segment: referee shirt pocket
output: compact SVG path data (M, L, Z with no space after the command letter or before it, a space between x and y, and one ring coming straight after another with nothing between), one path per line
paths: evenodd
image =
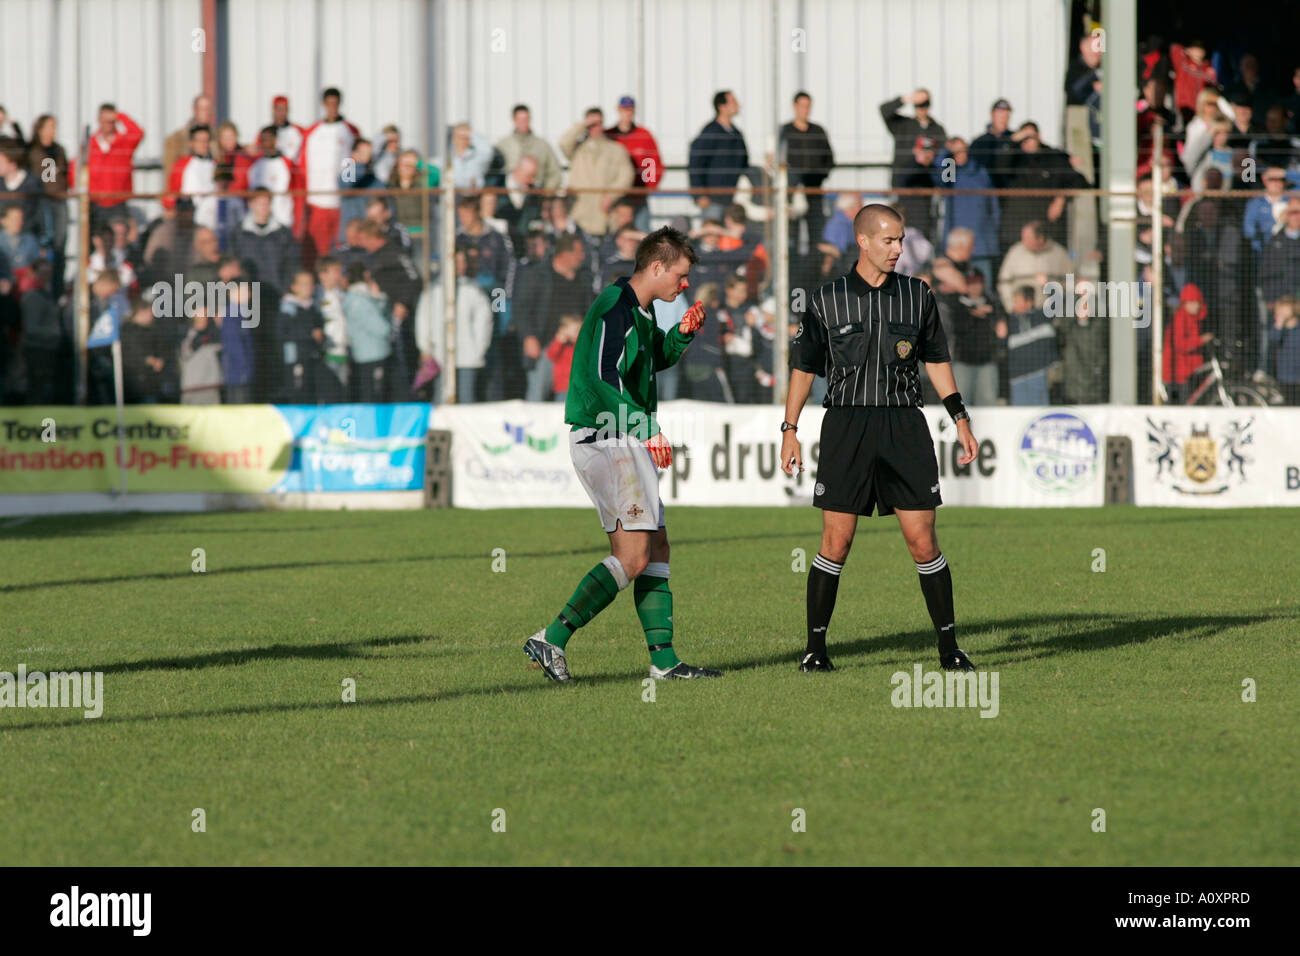
M867 336L863 323L847 323L837 326L831 326L828 333L831 364L852 370L860 367L865 363L867 348Z
M888 345L887 362L891 365L913 364L917 361L916 354L917 344L919 340L919 328L906 323L888 323Z

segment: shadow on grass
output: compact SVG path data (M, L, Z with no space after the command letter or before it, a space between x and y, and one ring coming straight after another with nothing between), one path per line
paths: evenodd
M237 649L187 656L178 656L72 667L50 668L54 670L115 674L135 673L144 671L182 669L188 670L290 659L321 660L368 657L367 650L389 646L416 644L439 639L433 635L406 635L333 643L302 645L270 645L261 647Z
M1145 618L1119 615L1052 614L974 621L960 625L962 642L982 669L1049 657L1062 653L1100 651L1179 635L1184 640L1205 640L1230 629L1271 621L1298 620L1293 615L1181 615ZM163 669L198 669L215 666L258 663L265 660L347 658L364 656L362 650L439 640L436 635L411 635L317 645L286 645L75 668L106 673L125 673ZM341 704L335 701L296 703L272 703L195 711L36 722L0 726L0 733L108 724L139 723L173 719L202 719L337 709ZM907 660L886 659L866 662L878 665L922 663L926 668L935 666L934 632L929 629L831 642L832 658L841 661L907 650ZM508 693L564 692L570 688L554 687L539 671L531 672L529 682L490 688L467 688L387 698L361 700L348 706L368 709L434 703ZM712 661L697 653L688 658L732 672L779 666L793 670L801 649L793 647L788 651ZM631 669L577 677L574 688L638 681L647 674L644 665ZM1064 626L1068 632L1035 638L1034 630ZM811 680L836 680L821 674ZM987 642L991 631L998 642Z
M372 521L352 523L346 525L322 523L274 527L244 524L181 525L150 528L148 524L158 525L160 519L177 517L176 513L133 512L124 514L93 515L58 515L38 516L10 527L5 526L15 518L0 518L0 542L24 540L60 540L76 538L104 538L129 534L151 535L278 534L325 531L334 533L362 528L386 526L381 522ZM138 528L141 523L147 527Z
M1096 651L1178 636L1182 639L1203 640L1230 629L1271 621L1297 621L1294 615L1174 615L1154 618L1115 614L1069 614L1055 613L958 622L958 643L969 652L980 669L1054 656L1063 653ZM828 642L833 661L887 651L908 651L908 658L875 662L933 665L937 659L936 638L932 628L904 633ZM1064 632L1044 635L1045 630Z
M255 565L240 565L228 567L209 567L205 576L271 572L314 568L404 564L459 560L489 560L492 556L487 550L473 553L459 553L398 557L384 557L285 562ZM89 586L138 582L196 579L201 577L184 564L184 570L172 572L158 572L90 577L0 585L0 594L27 592L51 588ZM795 539L816 542L816 535L803 530L720 537L671 539L674 547L767 540ZM604 555L610 553L607 542L595 542L589 547L541 551L508 551L509 558L553 558L582 555ZM866 529L860 529L857 535L862 536Z

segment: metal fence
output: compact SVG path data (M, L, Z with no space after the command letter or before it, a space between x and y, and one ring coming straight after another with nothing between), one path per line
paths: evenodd
M752 170L733 190L458 190L423 179L409 188L262 195L225 191L181 198L161 194L75 195L36 204L53 237L61 225L72 238L40 248L1 236L0 319L5 331L0 366L4 404L104 404L114 400L114 364L95 331L108 312L121 324L121 378L127 403L180 403L563 400L576 329L602 287L631 272L636 244L649 229L669 222L690 233L701 256L682 301L655 304L655 320L666 329L697 298L708 308L705 326L681 364L660 375L659 397L742 403L782 402L788 344L813 288L853 267L858 252L851 217L863 200L891 202L904 213L907 229L900 271L924 277L936 294L960 389L970 405L1103 403L1110 399L1112 326L1131 328L1141 402L1295 404L1300 400L1300 239L1300 203L1275 184L1258 191L1178 191L1139 184L1136 229L1137 282L1110 282L1102 228L1109 195L1099 190L894 189L887 194L785 189L784 170Z

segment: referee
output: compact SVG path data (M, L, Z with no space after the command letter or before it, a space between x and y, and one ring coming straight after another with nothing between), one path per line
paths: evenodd
M899 525L916 566L922 591L937 635L941 666L946 670L975 670L956 642L951 575L935 534L935 509L941 502L935 449L923 413L918 367L923 360L931 381L955 422L963 451L959 464L974 460L978 446L951 371L949 352L932 291L921 279L894 273L902 248L903 222L898 212L886 205L872 204L860 209L853 222L860 255L852 271L821 286L811 296L811 309L791 345L791 378L782 427L782 467L788 476L803 465L796 425L816 375L825 375L828 383L813 504L823 510L823 540L807 579L807 646L799 667L802 672L834 670L826 650L826 632L834 607L841 570L850 550L860 516L897 514Z

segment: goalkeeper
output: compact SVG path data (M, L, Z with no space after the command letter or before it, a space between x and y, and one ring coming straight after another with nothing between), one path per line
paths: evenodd
M523 649L553 681L570 681L565 650L570 637L616 599L617 594L632 584L636 608L649 646L652 679L688 679L722 676L720 671L688 665L674 651L672 594L669 588L669 547L656 470L671 466L672 450L654 418L657 407L656 373L677 363L703 322L704 310L698 301L666 335L658 328L651 307L656 299L672 302L689 287L689 272L698 257L685 234L666 226L644 237L637 249L633 274L606 286L587 313L575 346L564 415L571 426L570 451L577 475L597 509L604 530L609 536L611 554L588 571L554 620L527 640Z

